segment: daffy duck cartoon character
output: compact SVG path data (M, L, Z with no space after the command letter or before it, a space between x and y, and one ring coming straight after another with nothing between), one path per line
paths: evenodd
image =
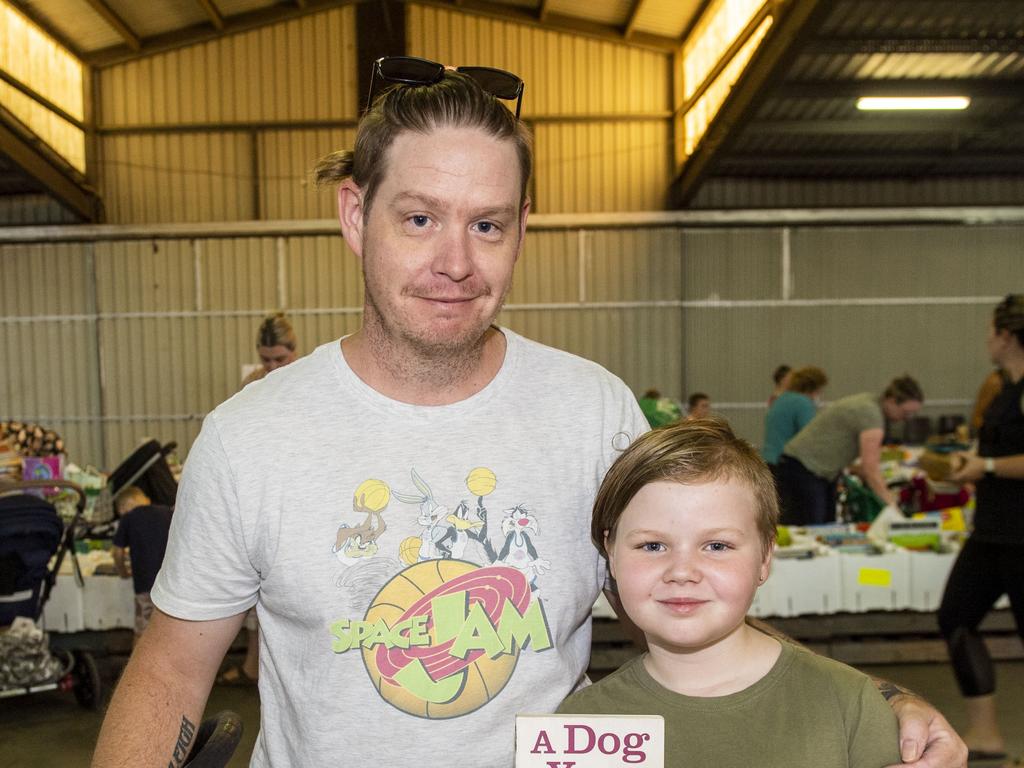
M437 547L445 558L461 559L469 540L474 539L483 545L491 562L494 560L493 549L487 539L485 514L482 518L478 515L483 505L478 506L477 514L479 519L470 518L470 510L466 501L461 500L453 513L447 516L445 522L449 524L442 537L437 543Z
M539 536L539 524L537 518L526 505L520 504L505 511L501 526L502 533L506 538L503 546L497 557L497 561L516 568L523 572L529 580L532 590L537 590L536 578L550 568L550 561L540 558L532 542L529 532Z

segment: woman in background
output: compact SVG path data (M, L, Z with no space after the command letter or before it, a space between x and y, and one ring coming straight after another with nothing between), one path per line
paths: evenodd
M278 312L265 318L257 330L256 347L262 365L244 378L240 389L255 381L261 379L278 368L286 366L297 359L297 338L293 328L283 312ZM259 630L255 607L246 614L245 623L247 639L246 656L242 663L230 666L217 677L217 683L222 685L243 686L253 686L257 684L259 671Z
M960 553L949 576L938 615L940 629L947 644L954 673L966 704L968 726L963 735L972 760L1005 758L1005 742L997 721L994 667L977 628L1002 594L1008 594L1018 633L1024 638L1024 481L1024 295L1010 295L996 307L986 341L990 359L1006 374L1006 381L983 414L976 455L959 454L962 464L950 479L959 482L976 482L976 507L973 530Z
M262 365L244 378L240 388L262 378L272 371L289 364L297 359L297 339L293 328L283 312L279 312L265 318L259 327L257 334L256 347Z
M769 408L765 420L765 433L762 455L772 469L773 475L777 472L776 466L786 443L808 424L817 412L817 400L828 381L827 375L822 369L814 366L808 366L792 372L788 376L788 388L776 398Z

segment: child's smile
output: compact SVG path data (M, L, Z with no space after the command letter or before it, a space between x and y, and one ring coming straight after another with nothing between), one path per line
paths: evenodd
M770 558L762 552L762 539L757 529L754 495L744 483L729 479L690 485L665 480L646 485L631 499L618 522L614 540L609 543L609 559L624 610L646 635L651 648L660 647L679 652L696 651L723 640L741 626L759 583L767 576Z

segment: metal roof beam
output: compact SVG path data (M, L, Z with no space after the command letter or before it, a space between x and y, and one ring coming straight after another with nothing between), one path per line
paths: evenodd
M117 32L122 38L127 46L134 51L139 51L142 46L141 40L121 17L103 0L86 0L89 6L101 16L107 24Z
M920 150L883 150L807 152L777 152L769 150L757 152L732 153L717 164L714 175L735 175L736 169L755 174L767 169L802 167L812 165L820 167L853 164L859 167L864 166L945 162L985 165L1011 164L1019 168L1024 162L1024 147L1014 151L984 152L952 152Z
M741 76L735 84L694 151L685 161L671 185L669 196L672 206L682 207L688 204L697 192L703 179L711 170L714 160L723 153L735 133L755 114L760 103L772 86L781 81L805 39L825 16L833 3L822 0L804 0L798 3L773 3L773 25Z
M635 32L628 41L624 38L622 27L549 12L545 3L536 11L525 9L486 0L461 0L456 7L450 0L418 0L418 4L463 12L551 30L587 36L610 41L635 45L655 49L661 52L672 52L679 46L679 40L671 37ZM539 19L542 10L545 14L543 22Z
M1024 78L903 78L899 79L793 80L782 83L772 91L771 97L820 99L837 98L849 98L869 95L874 96L929 96L962 95L974 97L1017 99L1024 91Z
M85 221L94 222L99 220L101 208L100 199L96 193L85 185L57 154L21 125L7 110L0 107L0 152L25 173L40 187Z
M202 8L210 20L211 23L216 30L223 31L225 23L223 17L215 5L212 0L196 0Z
M946 54L1003 53L1024 53L1024 38L979 36L967 37L917 37L913 36L891 37L855 36L840 36L818 37L808 41L801 52L811 54L848 54L895 53L919 54L942 53Z
M359 0L306 0L300 5L279 4L227 17L221 30L212 29L209 23L204 23L147 38L141 49L132 50L124 46L117 46L85 55L85 62L95 67L105 67L215 39L230 34L241 32L300 17L332 8L353 4Z
M625 23L623 27L623 36L629 40L634 33L635 25L639 17L639 14L646 0L632 0L632 4L627 15Z
M863 136L877 135L954 133L964 135L986 132L994 134L1020 130L1024 127L1020 120L1006 121L994 126L987 121L967 117L962 114L951 114L922 113L911 116L904 114L875 113L856 118L816 120L812 119L780 120L756 120L745 123L742 130L746 133L761 135L815 135L838 136L846 135Z

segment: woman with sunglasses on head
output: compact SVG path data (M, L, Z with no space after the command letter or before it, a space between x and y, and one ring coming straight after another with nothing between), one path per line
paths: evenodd
M976 454L960 454L961 466L951 477L958 482L976 482L976 510L972 532L958 558L949 577L938 616L940 628L948 646L954 673L966 703L968 722L965 738L973 759L1000 759L1005 757L1005 743L996 718L995 679L992 661L976 629L1001 595L1008 594L1019 634L1024 638L1024 510L1020 499L1024 498L1024 294L1010 295L995 308L986 342L991 361L1006 373L1006 382L984 413Z

